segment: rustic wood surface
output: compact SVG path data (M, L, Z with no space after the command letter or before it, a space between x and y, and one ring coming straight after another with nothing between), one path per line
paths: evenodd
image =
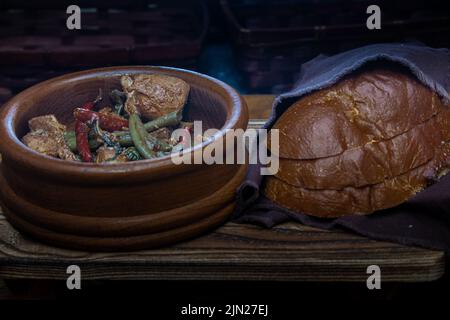
M132 279L179 280L291 280L314 281L363 281L367 278L366 269L371 264L379 265L382 271L383 281L430 281L438 278L444 273L444 254L440 252L407 247L391 243L372 241L350 233L333 231L325 231L292 223L283 224L272 230L263 229L256 226L228 223L214 232L193 240L163 249L122 253L92 253L55 248L38 243L14 230L4 218L0 215L0 276L6 278L67 279L66 268L73 263L79 265L84 279L103 279L128 280Z
M67 279L66 267L74 263L81 267L83 279L108 279L123 280L127 279L210 280L342 281L365 281L367 277L366 270L369 265L380 265L383 281L408 282L419 282L436 280L443 275L445 267L444 252L402 246L398 244L371 240L342 230L326 231L294 223L286 223L269 230L257 226L228 223L213 232L193 240L162 249L122 253L92 253L68 250L47 246L17 232L0 213L0 277L20 279ZM273 96L248 97L251 118L256 119L267 117L267 110L273 101Z

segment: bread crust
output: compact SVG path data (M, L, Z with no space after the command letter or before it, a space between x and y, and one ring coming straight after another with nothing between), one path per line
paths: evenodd
M267 177L262 191L268 198L286 208L320 217L336 217L348 214L368 214L378 210L389 208L402 203L448 171L450 148L450 109L441 102L437 95L410 75L378 68L353 75L326 89L314 92L294 103L278 120L272 127L280 131L280 142L279 146L280 168L276 176ZM272 153L278 153L268 142Z
M369 214L379 210L390 208L400 204L407 200L418 192L424 189L430 181L446 173L448 166L448 160L447 158L450 153L450 145L446 144L441 153L438 157L431 160L425 164L393 178L387 179L380 183L366 186L361 188L349 187L339 190L322 189L318 190L302 188L291 185L275 177L269 176L266 178L265 185L263 189L265 196L281 206L294 211L300 212L319 217L329 218L338 217L350 214L361 215Z
M283 158L296 159L312 159L328 157L340 154L349 149L359 147L373 140L386 140L408 131L417 125L426 121L439 112L441 103L437 95L410 76L388 70L378 69L371 71L363 72L348 78L329 88L318 91L302 98L291 106L278 120L274 125L272 129L278 129L280 134L280 141L279 156ZM273 153L278 153L271 149L269 140L269 147Z
M311 189L329 189L338 190L348 187L362 187L367 185L380 183L387 178L397 176L426 163L434 157L436 149L440 148L443 141L447 141L450 133L450 111L443 110L432 118L406 132L388 140L372 141L360 147L349 149L338 155L319 159L309 160L280 159L279 170L275 177L289 184L300 187Z

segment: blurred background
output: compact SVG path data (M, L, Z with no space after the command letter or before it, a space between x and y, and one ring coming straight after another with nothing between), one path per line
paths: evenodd
M332 54L369 43L401 41L421 42L434 47L450 47L450 2L433 0L394 0L386 1L348 0L195 0L187 1L165 0L106 0L90 1L86 0L56 1L2 0L0 4L0 104L18 92L36 83L61 74L96 67L119 65L163 65L185 68L205 73L225 81L244 94L259 93L278 93L288 90L297 78L301 64L320 54ZM382 30L368 30L366 26L367 7L374 3L381 7ZM66 7L76 3L81 9L81 30L68 30L66 26Z

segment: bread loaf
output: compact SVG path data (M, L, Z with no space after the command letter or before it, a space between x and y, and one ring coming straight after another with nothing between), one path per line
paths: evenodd
M437 95L408 74L378 68L364 71L346 78L332 87L321 90L302 98L291 106L272 127L279 130L280 136L279 151L268 143L272 153L280 155L280 168L275 177L267 177L264 189L265 196L286 208L321 217L335 217L347 214L366 214L400 204L421 190L431 181L446 173L450 141L450 112Z

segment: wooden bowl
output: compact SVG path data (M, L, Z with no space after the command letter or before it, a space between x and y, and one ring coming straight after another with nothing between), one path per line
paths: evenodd
M247 128L248 112L244 101L234 89L220 81L198 73L173 68L140 67L116 67L96 69L66 75L43 82L20 93L3 106L0 127L0 151L2 155L0 189L2 207L8 220L19 229L47 242L72 248L103 251L139 249L165 245L195 236L222 223L233 210L235 191L245 176L246 165L214 164L174 164L170 156L149 160L117 164L100 164L65 161L40 154L26 147L20 140L28 130L28 119L39 115L54 114L62 123L69 124L73 122L72 112L74 108L94 99L100 87L105 94L115 88L120 88L119 78L124 74L159 73L178 77L189 83L192 88L183 116L186 120L203 120L203 129L218 128L217 138L224 137L226 129ZM186 151L192 157L216 140L202 143ZM110 103L106 97L102 105Z

